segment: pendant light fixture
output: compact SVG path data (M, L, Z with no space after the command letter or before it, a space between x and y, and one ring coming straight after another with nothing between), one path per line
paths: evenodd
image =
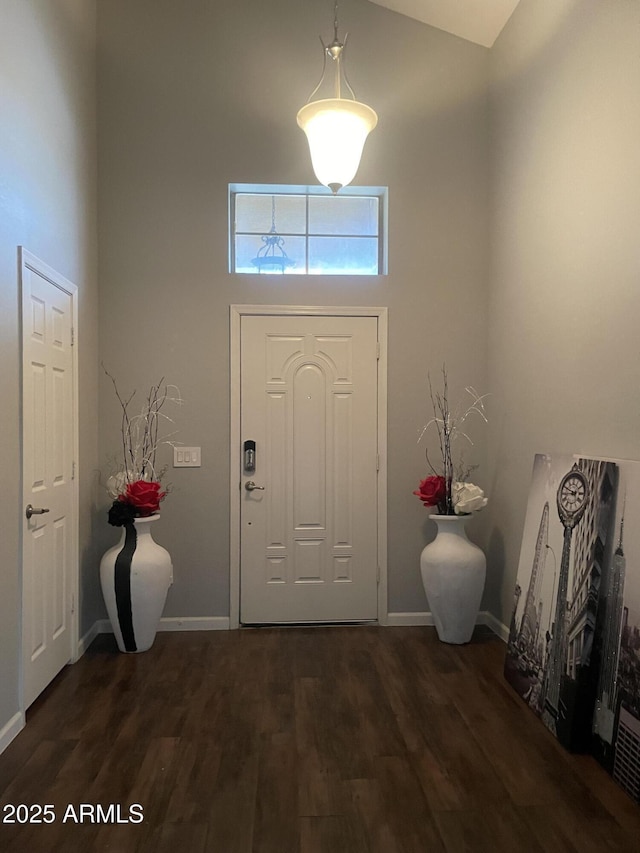
M289 257L284 249L285 239L278 234L276 228L275 215L276 211L275 196L271 197L271 228L269 232L261 237L263 245L258 251L256 256L252 260L252 264L257 268L260 273L265 272L274 272L278 271L284 273L287 268L295 265L295 261Z
M336 0L334 8L334 38L332 43L326 46L320 37L323 50L323 69L320 81L312 93L306 105L301 108L297 115L297 123L304 131L308 140L314 172L319 181L331 189L334 194L353 180L357 171L365 141L369 133L377 124L377 115L372 108L356 100L355 94L347 79L344 67L344 56L348 34L342 43L338 37L338 4ZM312 100L323 84L326 70L327 56L334 64L334 75L333 98ZM351 97L343 97L343 89L347 90Z

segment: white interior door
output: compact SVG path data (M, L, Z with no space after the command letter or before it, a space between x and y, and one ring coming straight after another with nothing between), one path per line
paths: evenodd
M241 440L255 442L255 471L243 467L240 494L240 621L245 624L377 620L378 539L377 532L377 383L378 325L377 317L245 316L241 317Z
M73 323L75 287L23 250L21 257L23 370L23 633L23 706L27 708L72 657L72 639L74 635L72 604L77 573L75 538L74 462L75 396L73 341Z

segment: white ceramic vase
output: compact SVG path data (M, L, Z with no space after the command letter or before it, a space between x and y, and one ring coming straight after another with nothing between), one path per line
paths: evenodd
M471 516L449 516L433 514L429 516L438 526L437 538L423 549L420 560L423 584L439 639L445 643L462 644L470 641L478 615L486 576L486 561L483 551L466 537L465 522Z
M148 650L154 642L158 624L164 608L169 588L173 581L173 568L169 552L153 540L151 533L151 525L160 518L159 513L151 516L134 519L133 524L124 525L120 542L105 553L100 564L100 576L103 595L118 647L123 652L140 652Z

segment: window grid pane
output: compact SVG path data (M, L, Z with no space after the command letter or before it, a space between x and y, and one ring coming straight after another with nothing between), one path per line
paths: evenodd
M268 233L275 221L277 233L306 234L306 224L305 197L298 195L268 194L240 194L236 194L236 222L242 226L237 228L237 233L248 233L263 234Z
M231 244L231 271L238 273L266 273L308 275L379 275L382 266L381 205L381 191L338 196L300 192L288 192L282 187L275 189L257 187L251 192L231 192L233 232Z
M308 241L309 265L309 274L377 275L378 270L378 248L376 239L368 237L328 237L310 237Z
M378 232L378 198L326 196L309 197L309 224L308 231L315 234L338 235L348 236L365 235L376 236Z
M273 253L274 262L269 263L270 254L264 251L265 245L260 235L253 235L237 234L235 244L235 273L271 273L306 274L307 266L307 241L305 236L290 236L284 239L282 246L285 254L277 251ZM260 264L260 258L266 259ZM285 261L278 261L285 256Z

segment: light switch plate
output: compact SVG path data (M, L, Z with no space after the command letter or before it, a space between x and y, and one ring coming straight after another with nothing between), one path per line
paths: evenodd
M180 446L172 448L174 449L173 467L201 467L201 447L186 447Z

